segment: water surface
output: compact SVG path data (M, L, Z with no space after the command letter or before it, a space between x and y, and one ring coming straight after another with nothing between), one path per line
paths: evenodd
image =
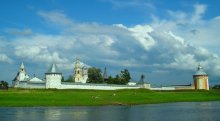
M144 105L130 106L91 106L93 107L88 106L82 107L78 106L66 107L0 107L0 121L220 121L220 101L215 102L193 102L175 103L153 104Z

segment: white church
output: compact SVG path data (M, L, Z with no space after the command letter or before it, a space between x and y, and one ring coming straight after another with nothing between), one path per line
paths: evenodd
M82 63L78 58L75 62L74 72L73 77L75 81L76 82L61 82L62 78L62 74L63 73L59 72L57 65L56 67L56 64L52 64L49 69L45 74L45 78L44 79L40 79L34 76L35 77L30 78L27 73L25 67L23 63L22 63L16 76L12 82L12 86L15 88L40 89L88 89L103 90L107 90L126 89L132 89L145 88L149 89L150 88L150 84L139 85L133 84L124 85L104 84L96 84L86 83L86 82L88 78L88 70L89 66L86 66L88 65Z

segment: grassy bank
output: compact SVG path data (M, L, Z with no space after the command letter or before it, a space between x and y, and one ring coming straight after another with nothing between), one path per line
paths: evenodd
M134 90L121 90L111 91L89 90L38 90L16 89L10 89L8 90L0 90L0 106L73 106L77 106L108 105L124 105L147 104L155 103L176 102L180 102L203 101L220 101L220 90L202 91L169 91L163 92L151 91L142 89Z

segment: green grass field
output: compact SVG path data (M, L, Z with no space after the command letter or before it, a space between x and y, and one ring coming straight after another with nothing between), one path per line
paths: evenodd
M220 101L220 90L202 91L193 91L195 90L187 91L165 91L161 92L157 91L151 91L143 89L131 90L121 90L111 91L89 90L50 90L38 89L40 90L34 89L30 90L26 89L10 89L8 90L0 90L0 106L57 106L83 106L106 105L125 105L148 104L156 103L177 102L184 102L207 101Z

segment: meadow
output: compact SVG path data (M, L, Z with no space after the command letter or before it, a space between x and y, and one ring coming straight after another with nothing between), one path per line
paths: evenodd
M52 89L48 90L44 89L10 89L8 90L0 90L0 106L3 107L8 107L8 106L12 107L19 106L17 107L23 106L21 107L30 106L85 106L108 105L126 105L149 104L164 103L173 102L187 102L210 101L220 101L220 90L200 91L193 90L183 91L152 91L144 89L128 90L116 90L112 91L94 90L60 90Z

